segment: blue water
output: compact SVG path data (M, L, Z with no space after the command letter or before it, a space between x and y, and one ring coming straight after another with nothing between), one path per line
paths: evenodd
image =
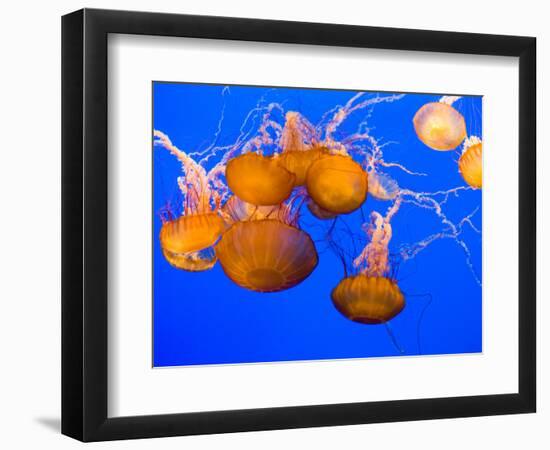
M153 366L167 366L355 358L403 355L469 353L482 351L482 301L481 288L468 264L464 250L452 239L439 239L411 260L398 262L397 281L406 298L406 307L390 324L393 341L385 325L361 325L348 320L334 309L329 294L343 277L343 267L338 257L323 244L322 238L328 224L321 224L304 209L300 224L317 243L320 264L304 282L289 290L277 293L256 293L238 287L224 275L219 263L210 271L191 273L173 268L163 257L158 239L161 223L158 212L169 201L178 200L177 176L181 175L180 163L162 147L153 147L154 176L153 224L154 261L154 333ZM224 120L215 145L233 144L246 116L259 102L280 102L286 110L298 111L316 125L327 110L346 103L356 92L349 91L231 86L222 96L223 86L211 85L155 82L153 86L154 128L168 135L177 147L187 152L203 150L213 142L223 108ZM412 125L412 117L423 104L440 99L441 95L407 94L402 100L375 105L368 119L371 134L383 142L396 142L384 148L384 160L397 162L412 170L429 174L423 177L409 175L396 169L386 170L403 188L427 193L466 185L457 170L458 151L439 152L429 149L417 138ZM393 233L389 251L396 251L403 244L416 242L444 228L434 212L404 204L392 221ZM458 196L450 196L443 208L447 216L456 222L479 207L471 222L481 230L481 190L461 192ZM481 136L481 97L464 97L452 105L465 116L469 135ZM369 196L363 208L345 217L345 224L357 233L356 247L365 238L360 229L362 218L374 210L384 214L390 203L376 200ZM472 267L477 276L481 278L481 236L466 226L461 237L470 251ZM343 123L335 137L343 137L355 131L368 112L359 111ZM340 233L342 246L353 253L354 242L347 242Z

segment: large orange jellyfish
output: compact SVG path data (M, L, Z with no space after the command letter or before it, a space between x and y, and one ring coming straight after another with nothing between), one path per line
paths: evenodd
M314 202L322 209L337 214L349 213L359 208L365 200L368 192L368 179L367 174L359 164L354 161L351 157L337 154L331 154L320 158L311 165L307 173L307 192Z
M246 153L230 160L227 165L225 173L228 186L239 198L251 204L256 205L266 206L279 204L289 197L293 189L296 177L271 157L261 155L257 153Z
M389 277L389 254L388 247L392 234L390 220L393 214L399 209L399 199L390 209L385 218L377 212L371 212L371 222L365 228L370 241L361 253L354 261L354 266L359 270L357 275L347 276L334 288L331 294L332 301L337 310L350 320L365 324L378 324L385 323L393 318L401 312L405 305L404 296L395 281Z
M307 172L312 163L328 153L327 149L317 143L316 132L313 126L302 116L297 112L290 111L285 115L285 124L282 132L281 141L282 153L276 158L282 166L295 175L294 186L303 186L306 182Z
M178 179L178 185L184 197L183 214L175 219L170 213L167 218L163 218L163 223L159 236L160 244L164 255L168 262L175 267L190 271L198 271L210 269L216 263L216 257L213 251L212 247L226 228L226 224L219 214L221 198L221 194L212 187L213 182L202 166L172 144L168 137L155 129L154 137L158 139L155 143L166 148L180 161L184 175Z
M478 189L482 189L482 142L479 138L472 136L466 140L463 151L459 159L458 164L459 170L463 178L469 186Z
M466 138L466 129L464 117L452 106L444 102L439 101L425 104L418 110L413 119L414 128L419 139L426 145L434 150L445 151L452 150L459 146L462 141Z
M314 245L309 235L300 229L279 220L267 219L234 223L224 234L215 248L216 254L224 271L229 278L239 286L258 292L274 292L288 289L300 283L313 271L317 264L318 258Z

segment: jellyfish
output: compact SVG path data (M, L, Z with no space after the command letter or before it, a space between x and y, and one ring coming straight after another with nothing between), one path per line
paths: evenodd
M221 192L216 188L219 183L202 166L191 158L184 152L173 145L168 137L156 129L153 134L156 139L154 143L165 148L179 160L182 166L183 175L178 180L178 185L184 198L182 214L176 217L173 210L168 210L161 216L162 226L159 235L160 246L166 259L173 267L189 271L199 271L211 269L217 260L212 247L224 232L227 226L220 214Z
M396 283L391 279L384 277L373 277L363 274L344 278L332 291L331 296L335 308L343 315L352 321L364 324L382 324L387 322L399 314L403 309L405 305L404 296Z
M164 223L161 229L159 237L162 248L172 253L180 254L196 252L212 246L217 240L225 228L225 224L221 216L215 213L203 213L189 214L189 213Z
M280 141L282 151L278 156L277 161L290 172L296 176L294 186L303 186L306 182L307 172L312 163L328 153L328 149L317 143L316 131L312 124L297 112L291 111L285 115L285 123Z
M461 156L460 157L458 163L459 170L463 178L468 185L475 189L482 189L482 142L477 136L472 136L466 139Z
M296 177L275 160L271 157L261 155L257 153L248 153L238 156L230 160L227 164L225 174L228 186L239 198L253 205L267 206L279 204L289 197L293 189Z
M308 277L317 265L318 261L317 253L312 240L308 234L294 226L275 219L263 219L235 223L225 232L215 248L216 254L225 273L231 280L241 287L258 292L275 292L284 290L294 287Z
M332 154L320 158L311 165L307 173L307 191L312 200L321 208L332 213L341 214L349 213L359 208L366 199L368 188L368 179L367 174L360 165L348 156Z
M443 101L424 104L417 112L413 119L414 128L419 139L426 145L434 150L443 151L454 150L466 137L466 129L464 117L453 106Z
M343 315L353 321L365 324L381 324L387 322L399 314L405 306L404 297L395 280L390 274L389 245L392 235L391 218L398 210L401 202L399 198L389 209L385 217L375 211L371 213L370 222L364 224L363 228L369 239L367 244L358 256L354 259L353 264L356 274L348 276L346 270L346 275L332 291L331 298L336 309Z
M179 253L173 253L163 248L163 255L170 265L176 268L191 272L197 272L211 269L217 263L217 258L212 247L211 247L194 252L178 254Z
M372 171L368 175L368 193L377 199L382 200L391 200L395 198L399 193L399 187L396 181L387 175L382 173Z

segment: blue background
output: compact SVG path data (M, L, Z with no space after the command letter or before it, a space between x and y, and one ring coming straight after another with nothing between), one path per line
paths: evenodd
M153 232L154 252L154 331L153 366L166 366L373 357L399 355L398 345L405 355L481 352L482 348L482 306L481 289L466 263L466 256L458 244L450 239L438 240L411 260L399 263L396 279L406 298L406 307L390 324L395 343L384 325L362 325L349 321L336 311L330 299L330 292L343 277L343 265L321 240L329 224L313 218L304 207L301 227L313 236L319 253L319 265L306 280L294 288L283 292L266 294L251 292L237 286L225 276L219 264L210 271L191 273L172 268L163 257L158 240L161 223L158 212L169 201L178 201L177 177L181 174L180 163L162 147L153 147L154 176ZM260 100L281 102L286 110L297 110L316 125L327 110L346 103L356 92L347 91L233 86L222 96L223 86L195 84L155 82L153 86L154 128L166 133L177 147L187 152L205 149L212 143L225 102L225 118L216 145L233 144L247 114ZM425 103L439 100L441 95L407 94L402 100L376 105L368 121L372 135L382 140L398 142L384 148L384 160L398 162L415 171L428 173L428 177L414 177L393 168L386 171L404 188L419 191L436 191L465 185L457 169L458 151L434 152L419 141L412 126L413 115ZM433 212L404 204L392 221L393 235L389 249L394 251L403 243L413 243L443 229L441 223ZM455 223L481 205L481 191L467 191L449 199L443 209ZM453 105L465 116L469 135L481 136L481 97L464 97ZM341 244L350 254L364 245L364 234L360 231L361 211L345 216L346 224L356 232L356 239L345 239L340 231ZM466 226L462 237L472 253L472 262L477 274L481 278L481 237ZM335 138L354 132L367 111L358 111L340 127ZM362 209L366 218L372 209L384 214L390 203L369 198ZM481 210L472 218L475 225L481 229Z

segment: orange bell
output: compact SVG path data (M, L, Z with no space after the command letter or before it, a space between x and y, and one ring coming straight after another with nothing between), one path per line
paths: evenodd
M211 213L205 214L198 214L186 216L182 216L174 220L164 223L160 232L160 242L163 249L171 253L179 254L199 251L211 246L217 241L219 237L226 227L224 222L218 214Z
M317 253L310 237L307 233L277 220L268 219L243 222L237 222L226 231L215 248L216 254L224 271L229 278L239 286L258 292L274 292L288 289L302 282L313 270L316 266L318 261Z
M396 283L385 277L370 277L363 274L344 278L333 290L331 295L333 303L337 310L346 317L353 321L365 324L380 324L388 321L400 313L405 305L404 296Z
M272 158L253 153L247 153L230 160L227 165L225 174L228 186L239 198L251 204L266 206L279 204L289 197L294 186L295 176L278 163Z
M211 269L217 263L217 258L212 247L200 251L180 254L170 252L163 249L163 254L168 263L177 269L181 269L186 271L195 272L203 271Z
M459 170L466 183L472 187L478 189L482 189L482 143L480 142L467 147L460 157L458 163Z
M363 168L350 157L341 155L327 155L315 161L309 168L307 175L307 191L314 202L323 209L332 213L341 214L349 213L359 208L366 199L368 188L368 177Z

